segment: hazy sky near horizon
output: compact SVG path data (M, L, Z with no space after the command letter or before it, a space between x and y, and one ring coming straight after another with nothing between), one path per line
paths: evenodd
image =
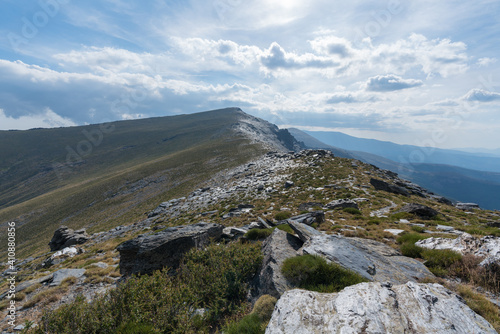
M0 130L79 125L109 121L196 112L233 106L283 127L295 127L306 130L339 131L356 136L416 145L429 145L446 148L463 147L500 148L500 1L481 0L477 1L403 1L249 0L181 1L91 0L87 1L55 0L26 1L4 0L0 2Z

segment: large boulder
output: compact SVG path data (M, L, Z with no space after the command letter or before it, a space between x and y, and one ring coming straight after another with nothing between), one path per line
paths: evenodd
M458 203L454 206L458 209L466 211L472 211L470 210L480 209L479 205L475 203Z
M493 327L483 318L468 307L462 298L438 284L419 284L411 282L403 285L392 286L388 284L374 283L362 283L348 287L338 293L326 294L297 289L288 291L279 299L266 330L265 334L314 333L491 333L496 333Z
M435 277L422 263L414 259L403 256L394 249L382 243L373 240L357 238L347 238L340 235L327 235L315 230L308 226L301 224L290 222L291 226L304 243L303 247L298 252L305 254L318 255L330 261L338 264L357 273L371 281L388 282L395 284L403 284L409 281L415 281L419 279L430 278Z
M455 251L464 255L471 254L485 259L479 264L485 266L494 263L500 265L500 237L488 236L483 237L480 239L473 236L467 233L463 233L459 237L454 239L446 238L436 238L432 237L427 239L421 240L416 243L417 246L429 249L447 249Z
M429 219L439 214L439 212L427 206L421 204L415 203L410 203L408 204L407 204L400 210L397 212L405 212L419 216L420 218Z
M260 272L253 281L249 295L249 299L253 301L257 300L260 296L267 294L272 296L278 298L287 290L291 288L292 286L281 273L281 267L286 259L297 256L297 251L303 244L301 240L294 236L276 228L271 235L265 240L262 246L262 250L264 257L262 266Z
M120 273L124 275L137 274L147 274L159 269L166 267L173 269L178 267L183 256L186 252L193 248L202 248L207 245L213 240L220 240L224 226L213 223L202 223L184 226L171 227L152 235L141 235L120 245L117 249L120 253Z
M410 194L405 188L395 185L386 182L378 179L372 178L371 177L370 182L374 187L376 190L380 190L397 194L400 194L405 196L409 196Z
M313 225L311 224L316 223L320 224L325 221L325 215L323 211L313 211L311 212L291 217L291 218L288 219L291 220L295 222L304 223L302 224Z
M76 231L65 226L62 226L56 230L49 244L51 251L56 251L78 244L82 244L86 242L90 238L88 234L86 233L85 229L81 229Z
M357 202L353 200L349 199L341 199L337 200L334 200L324 206L329 209L346 208L352 208L359 209Z

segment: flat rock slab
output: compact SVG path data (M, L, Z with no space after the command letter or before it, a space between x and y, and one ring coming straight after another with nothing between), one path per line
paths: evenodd
M468 307L462 298L438 284L419 284L410 282L403 285L392 286L388 284L374 283L362 283L348 287L338 293L326 294L297 289L288 291L281 297L276 305L269 324L266 329L266 334L276 334L343 333L490 333L496 333L493 327L483 318Z
M63 280L69 277L73 277L78 278L82 277L85 273L86 269L61 269L53 273L53 278L51 283L49 284L52 286L57 286L61 284Z
M120 272L122 275L139 274L147 274L165 267L172 269L177 269L184 254L192 248L202 248L208 245L212 240L216 241L221 238L224 227L218 224L201 222L196 224L184 226L171 227L152 235L141 235L120 245L117 249L120 253Z
M409 281L415 281L419 279L435 277L422 263L414 259L402 256L397 251L382 243L368 239L352 238L348 238L338 235L328 235L322 234L312 236L304 245L301 250L303 254L319 255L330 261L338 264L345 268L352 270L364 277L372 281L385 282L390 282L393 284L403 284Z
M398 235L404 232L405 232L405 230L397 229L385 229L384 232L386 232L390 233L394 235Z

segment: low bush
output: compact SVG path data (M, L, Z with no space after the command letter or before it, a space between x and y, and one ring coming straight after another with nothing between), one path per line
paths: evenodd
M397 238L397 243L402 244L407 243L411 243L413 244L418 241L421 240L428 238L428 237L422 235L417 233L404 233Z
M295 235L295 231L289 226L291 225L285 224L280 224L282 225L278 225L277 228L288 233L293 235L294 233Z
M227 245L210 245L204 250L192 250L187 253L175 275L169 275L169 270L157 271L152 274L138 277L133 276L113 290L89 303L81 296L71 303L64 305L55 311L45 313L34 333L121 333L204 333L213 332L223 324L231 316L242 312L246 307L246 295L249 281L257 271L262 260L259 243L234 243ZM203 308L207 311L194 322L194 311ZM135 331L127 332L127 324L132 324Z
M480 286L495 293L500 293L500 266L494 263L486 266L481 266L480 264L483 260L483 258L469 254L462 256L461 260L451 265L449 269L450 275L455 276L468 283L476 286Z
M425 227L420 226L416 225L414 225L410 228L414 231L418 233L423 233L425 231Z
M237 322L233 322L227 325L223 333L230 334L241 334L239 333L248 334L265 334L265 328L271 317L276 303L277 299L269 295L263 295L257 300L251 313L247 315Z
M290 218L292 216L291 212L287 211L282 211L275 214L274 218L278 221L284 220Z
M454 264L462 260L462 255L454 251L447 249L440 249L442 250L434 249L424 249L421 253L422 257L425 261L424 263L429 269L432 272L437 276L444 276L448 274L448 269Z
M285 260L281 269L284 276L293 284L301 288L313 291L322 292L337 292L348 286L367 281L365 278L352 271L333 263L327 263L325 259L319 256L311 255L310 254L291 258Z
M251 229L244 235L247 239L252 240L258 240L267 238L270 234L271 235L274 230L273 228L263 229L253 228L255 229Z
M402 255L405 256L413 258L421 258L422 254L423 248L415 245L414 243L406 242L401 245L400 248Z
M345 208L341 211L355 215L362 215L361 211L358 209L350 207L346 208Z

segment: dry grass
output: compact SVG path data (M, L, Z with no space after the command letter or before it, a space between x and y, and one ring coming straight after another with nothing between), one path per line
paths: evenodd
M32 298L22 305L24 309L29 308L35 305L44 306L58 301L66 294L68 290L68 286L60 286L56 287L52 287L38 293Z
M494 327L497 332L500 332L500 312L498 307L481 294L474 292L470 286L464 285L458 285L457 289L457 293L464 299L469 307L484 318Z

